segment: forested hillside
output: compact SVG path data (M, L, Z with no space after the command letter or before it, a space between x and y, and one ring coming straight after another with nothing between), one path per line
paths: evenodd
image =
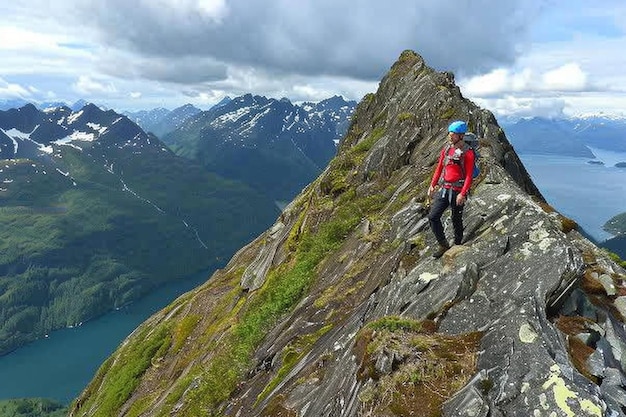
M43 114L31 106L0 113L0 142L3 158L0 168L0 254L0 355L54 329L79 324L132 301L164 283L178 280L200 271L210 271L224 263L236 249L250 240L275 219L278 211L274 203L245 186L210 173L200 166L173 154L156 137L148 135L126 118L111 111L105 112L90 104L77 113L63 108Z

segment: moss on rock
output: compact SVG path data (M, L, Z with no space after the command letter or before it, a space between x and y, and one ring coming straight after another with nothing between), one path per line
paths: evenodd
M360 363L358 375L360 380L366 382L366 387L360 394L363 412L375 415L400 416L407 415L432 417L441 415L441 408L444 402L464 386L475 372L478 353L482 333L476 332L459 335L447 335L434 332L434 325L430 322L422 322L394 316L382 318L369 324L359 333L355 347L355 353Z

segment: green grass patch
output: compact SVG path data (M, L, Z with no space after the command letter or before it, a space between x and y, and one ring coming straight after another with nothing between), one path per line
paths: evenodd
M391 332L395 332L400 330L407 331L418 332L422 330L422 322L412 319L402 317L398 316L386 316L382 318L369 323L365 327L366 329L375 330L385 330Z
M605 251L606 253L609 258L616 263L621 266L621 267L626 269L626 261L622 259L619 255L613 252L606 250Z
M334 327L330 324L323 327L314 333L297 337L294 341L286 346L281 353L281 359L282 363L276 375L259 395L256 402L261 401L269 395L297 364L312 348L318 339Z
M448 107L444 109L440 115L440 119L445 120L449 120L453 118L455 116L456 112L454 108L452 107Z
M374 127L378 127L378 125L382 124L384 125L386 121L388 115L386 110L384 110L380 113L373 119L372 124Z
M355 156L368 152L372 147L383 135L386 130L382 127L376 127L364 140L360 142L352 148L349 153Z
M200 321L201 320L201 316L194 314L186 316L179 321L175 329L173 337L173 345L172 349L175 353L180 349L187 339L188 337Z
M348 150L341 153L330 162L330 169L321 180L320 187L324 193L333 196L337 196L350 189L351 183L351 176L354 174L354 170L363 162L368 152L374 145L385 133L385 129L381 127L376 127L368 136Z
M397 119L401 122L408 120L414 120L414 122L417 118L415 114L410 112L403 112L399 114L398 113Z
M133 403L128 410L125 417L139 417L143 415L147 411L149 406L154 400L154 396L149 395L139 399L133 402Z
M304 222L305 218L306 218L308 205L299 213L298 218L294 225L290 231L287 241L286 246L287 250L291 251L295 251L297 249L297 245L299 241L301 233L300 231Z
M21 399L0 400L0 417L65 417L68 413L67 407L55 401L41 398L27 398Z
M263 287L251 294L247 303L243 308L236 324L232 326L227 336L221 340L221 348L217 349L208 367L198 375L198 387L190 391L179 414L185 416L193 416L199 413L218 413L217 408L223 401L227 400L239 381L243 379L250 366L253 352L264 338L268 330L300 301L316 277L316 268L328 254L338 249L348 235L369 211L379 209L384 203L384 198L379 195L363 197L339 206L327 222L322 224L315 233L303 232L292 260L269 272ZM171 404L179 402L181 398L172 396L167 402ZM178 392L181 396L184 391L182 386Z
M360 364L358 375L359 379L373 381L358 395L363 410L367 410L373 415L399 416L412 415L428 417L441 415L441 408L444 402L461 389L475 373L482 332L474 332L458 335L435 334L430 324L422 324L414 320L395 317L386 317L369 324L359 332L355 346L355 354ZM392 369L385 370L377 367L378 360L383 355L393 359L394 363Z
M110 358L100 370L88 388L94 394L87 396L89 402L80 406L84 409L90 409L93 404L97 404L96 412L91 417L109 417L118 414L119 410L130 397L140 382L142 376L151 365L152 361L165 354L171 343L170 326L162 324L151 332L146 328L132 338L131 342L119 349L116 357Z

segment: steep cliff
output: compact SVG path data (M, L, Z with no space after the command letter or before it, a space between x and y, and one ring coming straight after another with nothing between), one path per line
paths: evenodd
M575 223L555 212L543 200L492 114L463 98L451 74L434 72L416 53L405 50L381 82L377 92L363 98L337 154L325 171L284 210L275 225L241 250L204 285L183 296L138 328L115 352L72 406L72 416L482 416L541 416L624 415L625 397L621 356L626 350L623 323L626 303L625 272L576 231ZM466 235L464 244L452 248L440 261L429 257L436 243L428 227L426 190L450 120L463 118L481 137L481 171L465 211Z

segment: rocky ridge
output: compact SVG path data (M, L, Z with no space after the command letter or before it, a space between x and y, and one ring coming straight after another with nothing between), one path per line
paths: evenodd
M544 201L491 113L463 98L451 74L434 72L416 53L405 50L381 82L377 93L368 95L360 103L337 154L325 171L284 210L275 225L241 250L204 285L183 296L143 324L115 352L72 406L71 416L407 416L623 416L626 405L623 356L626 351L626 272L577 231L575 223L551 209ZM465 119L481 139L481 172L465 211L465 241L436 261L429 256L436 244L428 227L426 190L450 120Z

